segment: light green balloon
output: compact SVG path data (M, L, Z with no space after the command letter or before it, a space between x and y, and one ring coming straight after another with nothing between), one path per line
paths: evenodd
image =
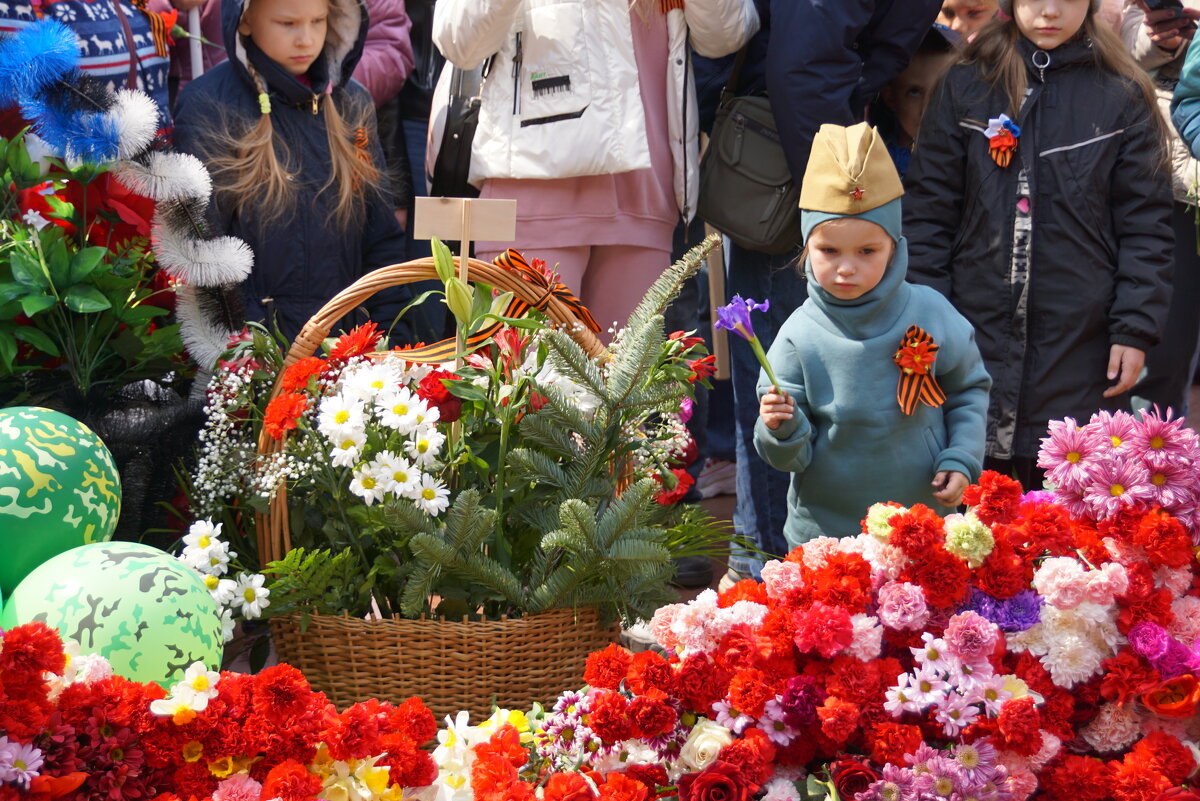
M38 621L57 629L62 637L79 643L81 652L105 655L116 673L136 681L154 681L166 687L181 679L187 667L198 660L217 670L224 650L219 608L198 574L168 553L146 545L126 542L105 542L78 546L45 562L22 581L0 612L0 628Z
M77 545L110 540L119 518L121 499L120 478L112 457L102 440L84 424L60 412L38 407L11 407L0 410L0 550L5 556L0 562L0 591L9 595L21 580L44 561Z

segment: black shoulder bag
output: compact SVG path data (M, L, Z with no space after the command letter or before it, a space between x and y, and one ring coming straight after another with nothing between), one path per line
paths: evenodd
M468 182L471 162L472 143L478 123L482 87L492 62L491 57L473 70L465 71L452 66L446 120L440 149L433 168L430 193L434 197L478 197L479 191Z

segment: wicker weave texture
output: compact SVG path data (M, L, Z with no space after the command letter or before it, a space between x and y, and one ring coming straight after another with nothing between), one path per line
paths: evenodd
M519 619L472 622L394 619L368 621L348 616L311 615L306 632L300 635L300 618L294 615L271 620L272 632L280 660L301 669L314 688L325 693L339 709L371 697L398 703L411 696L420 696L438 719L468 709L475 724L490 716L494 704L503 708L527 710L533 702L551 703L562 691L580 686L587 655L617 640L618 626L602 626L595 609L560 609Z

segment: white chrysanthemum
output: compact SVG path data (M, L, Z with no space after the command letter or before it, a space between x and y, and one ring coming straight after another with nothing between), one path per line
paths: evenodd
M1087 680L1101 669L1101 661L1111 654L1096 647L1096 643L1087 638L1072 632L1063 632L1050 641L1046 654L1041 657L1042 664L1047 668L1055 684L1068 689Z
M150 710L152 714L163 717L174 716L189 712L200 712L206 709L211 697L207 694L197 693L184 684L179 684L172 688L172 693L166 698L154 700L150 704Z
M360 401L341 394L336 394L327 397L321 401L318 417L318 429L336 447L340 447L343 441L356 435L360 435L365 431L366 421L363 405Z
M431 406L426 403L422 403L421 407L419 407L415 417L416 425L416 430L424 427L433 428L440 419L440 410L435 406Z
M341 390L343 394L368 404L372 404L382 395L389 393L400 385L400 371L390 362L366 361L345 371L342 377Z
M220 606L226 606L231 603L236 592L237 584L233 579L224 579L212 574L204 575L205 585L216 603Z
M354 469L352 480L349 485L350 492L357 496L362 498L367 506L371 506L375 501L382 501L386 493L385 483L380 479L377 469L372 465L362 465Z
M195 544L188 544L178 558L183 562L197 571L207 574L219 576L227 572L229 563L237 554L229 549L228 543L209 537L199 537Z
M237 581L237 591L233 600L233 605L240 608L243 619L254 619L260 617L263 611L269 604L268 597L271 591L263 586L265 580L262 574L240 574Z
M435 464L445 441L445 436L435 428L429 427L424 427L414 432L413 438L405 443L405 451L418 467L427 468Z
M376 456L372 463L373 467L383 482L385 490L398 498L403 497L412 497L415 492L420 485L421 472L415 468L410 461L390 451L383 451Z
M435 477L429 474L424 474L414 500L418 507L431 516L435 517L447 508L449 504L449 489L444 485L437 481Z
M361 431L344 432L338 441L331 443L335 446L330 450L330 457L333 465L339 467L354 467L359 463L366 440L365 432Z
M380 395L375 402L375 411L382 425L393 429L406 436L416 430L418 423L418 415L422 414L427 403L406 388L398 388Z
M220 612L220 618L222 626L222 633L223 643L227 643L233 640L236 622L233 617L232 609L226 608L222 608Z
M207 695L211 699L219 695L216 686L220 678L219 672L208 670L207 666L201 661L196 661L189 666L185 672L183 679L172 688L172 694L176 693L181 686L186 687L198 695Z
M202 549L207 549L213 541L219 539L222 527L221 523L214 524L209 520L196 520L189 528L188 533L183 536L182 541L185 546L196 546Z

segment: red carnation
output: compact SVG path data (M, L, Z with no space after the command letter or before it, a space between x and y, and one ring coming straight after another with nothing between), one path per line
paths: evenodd
M614 642L602 650L594 652L587 657L584 673L584 681L592 687L616 690L625 678L632 661L632 653Z
M718 608L728 608L740 601L749 601L766 605L768 601L765 585L752 579L743 579L718 595Z
M302 715L314 700L314 694L303 674L293 666L283 663L265 669L254 677L254 683L252 707L255 713L275 725Z
M1001 746L1024 756L1030 756L1038 752L1042 746L1041 719L1032 697L1026 696L1021 698L1008 701L1003 704L998 720L998 733L1002 741Z
M831 606L839 606L851 613L865 612L871 600L871 566L859 553L836 553L830 555L823 566L807 577L811 588L810 597L813 602L821 602Z
M1025 561L1012 546L1005 542L997 542L996 546L979 568L975 570L975 583L978 588L995 598L1005 600L1028 588L1031 577Z
M922 504L916 504L909 510L893 516L890 520L892 531L888 541L905 552L911 558L918 558L932 548L944 543L944 520L932 510Z
M1133 536L1134 544L1143 547L1150 562L1156 566L1183 567L1192 561L1192 547L1191 538L1182 524L1169 514L1157 509L1146 513L1142 518Z
M1055 759L1040 775L1041 788L1047 798L1071 799L1075 801L1101 801L1108 796L1108 786L1111 780L1108 766L1102 761L1093 757L1088 757L1066 754Z
M269 402L264 414L263 428L274 440L282 440L285 431L297 429L298 420L308 407L308 399L305 395L296 393L285 393L277 396Z
M677 696L687 709L703 715L710 714L713 703L722 699L727 691L730 675L713 664L706 654L696 653L688 656L679 666L676 681Z
M326 362L318 357L305 357L292 364L283 373L280 379L280 388L283 393L288 393L306 390L311 379L319 377L326 367Z
M745 669L737 672L730 681L727 696L729 704L734 708L752 716L758 717L764 714L766 702L774 698L775 691L767 682L765 674L761 671L753 669Z
M508 760L494 754L484 754L477 757L471 764L471 785L475 801L505 801L511 789L518 785L522 785L516 768L512 766Z
M432 713L419 697L410 697L399 706L392 710L389 716L389 724L395 731L420 745L436 737L437 725Z
M394 735L383 739L388 753L379 763L390 768L389 783L409 788L430 786L437 780L438 768L431 755L420 748L415 741Z
M61 675L66 664L62 641L57 632L39 621L13 627L4 633L2 650L0 650L0 673L4 673L6 682L18 680L22 678L41 683L43 671Z
M798 611L794 614L795 630L794 641L797 648L802 652L816 652L826 659L831 658L853 642L853 627L849 613L844 609L817 602L807 609Z
M738 766L744 775L756 785L764 784L773 773L778 751L765 732L758 728L752 727L745 730L742 735L720 751L720 759Z
M674 682L674 674L672 669L663 657L652 651L643 651L632 656L627 674L627 685L632 692L639 694L643 694L656 689L668 694L672 694Z
M462 380L459 376L451 372L443 370L433 370L420 381L416 394L430 405L438 408L440 420L444 422L456 422L461 415L462 400L452 395L445 382Z
M1008 528L1010 543L1024 555L1030 558L1039 557L1046 553L1052 556L1073 555L1075 546L1073 522L1069 512L1061 506L1051 503L1024 503L1019 507L1020 518Z
M474 748L477 758L489 758L493 757L507 760L515 768L519 768L525 765L528 760L528 754L520 741L520 734L514 726L506 723L496 730L486 742L478 744Z
M982 473L979 483L968 487L964 493L963 503L970 506L980 520L987 525L1011 522L1018 508L1022 493L1021 485L1013 479L994 471L986 470Z
M870 728L867 740L872 761L878 764L905 765L905 755L913 754L924 741L920 728L915 726L890 722L876 723Z
M1171 784L1165 776L1144 762L1128 755L1123 762L1113 762L1109 790L1114 801L1152 801L1162 792L1170 788Z
M836 743L845 744L857 729L859 720L859 708L854 704L840 699L830 695L816 711L821 722L821 730L824 735Z
M644 801L657 795L657 786L666 785L667 778L664 769L661 782L651 778L648 771L642 771L648 781L644 781L635 775L635 768L643 768L660 767L645 765L643 766L631 766L625 773L615 772L608 775L605 782L598 787L600 801Z
M587 781L581 774L572 772L570 773L554 773L550 775L544 787L543 801L591 801L592 793Z
M1177 738L1161 730L1151 732L1134 745L1130 756L1141 760L1166 777L1171 784L1179 785L1192 773L1196 766L1196 762L1190 749L1183 745Z
M1200 790L1191 788L1177 787L1172 787L1160 792L1152 801L1200 801Z
M1104 660L1101 664L1105 672L1100 685L1100 693L1106 699L1123 705L1155 686L1162 680L1158 671L1129 649L1124 649L1114 657Z
M614 743L627 739L631 734L631 726L628 716L628 703L624 696L612 691L600 690L592 698L592 709L587 721L589 727L606 743Z
M305 801L316 797L323 785L321 777L309 772L306 766L293 760L287 760L272 768L267 775L262 788L263 796L267 798L277 798L283 801Z
M1132 627L1138 623L1147 621L1156 623L1167 629L1175 621L1171 605L1173 600L1170 591L1163 587L1149 594L1146 598L1139 600L1129 599L1129 596L1121 596L1117 599L1122 607L1117 619L1118 628L1122 634L1127 634Z
M726 761L718 760L699 773L684 774L677 782L679 801L749 801L752 791L750 783L738 767Z
M961 603L967 595L970 572L963 561L937 546L922 554L920 558L910 561L901 575L901 580L920 585L924 592L927 604L935 609L949 609Z
M652 695L643 695L633 698L629 704L629 717L635 731L635 736L646 738L654 738L665 734L673 730L678 720L678 714L663 700L666 696L660 692L656 692Z

